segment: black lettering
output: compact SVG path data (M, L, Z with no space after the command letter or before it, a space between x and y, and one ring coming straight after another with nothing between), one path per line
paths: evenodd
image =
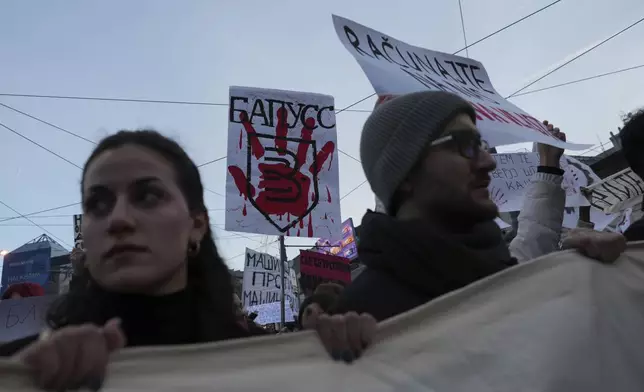
M241 97L231 96L230 98L229 111L229 122L234 123L241 123L240 116L234 114L237 112L241 113L245 113L246 111L244 110L236 109L235 104L237 101L241 101L245 103L248 103L248 99L245 97Z
M471 74L473 78L477 84L479 88L486 92L491 94L495 94L494 92L486 89L483 85L485 82L482 80L477 78L476 74L473 72L476 70L480 70L480 68L479 67L474 65L470 65Z
M457 62L455 62L456 65L460 68L461 68L462 73L467 79L470 85L474 86L475 85L472 81L467 74L466 69L466 68L469 69L469 65L465 63Z
M440 73L443 78L446 78L446 75L453 79L454 79L449 73L440 63L438 60L439 59L434 58L435 63Z
M301 122L305 128L309 129L309 128L306 124L307 111L311 110L309 109L314 109L315 111L319 113L319 107L316 105L307 105L302 108L300 118ZM314 130L314 129L318 128L318 125L314 125L310 130Z
M373 57L360 48L360 43L358 38L354 31L349 28L348 26L344 26L344 31L347 38L349 42L359 54L364 55L368 57Z
M456 66L453 61L445 61L446 63L451 65L454 71L459 78L461 83L464 85L466 85L467 84L460 74L456 67ZM459 81L457 80L456 80L457 82Z
M384 37L383 36L383 41L381 44L382 51L390 62L394 63L400 66L404 66L403 65L395 61L388 52L386 48L393 50L395 48L388 42L388 38Z
M368 45L373 55L376 59L379 59L379 56L383 58L388 61L387 57L380 52L380 51L374 43L372 39L368 33L367 35L367 39Z
M293 115L295 119L292 125L288 123L288 125L290 129L294 128L297 124L297 122L301 115L303 109L305 105L301 103L297 104L298 108L297 113L294 108L294 106L293 108L294 103L288 102L286 104L290 111Z
M254 124L254 118L257 117L261 117L263 121L262 125L267 126L269 125L269 120L265 110L263 100L259 99L255 100L249 121Z
M420 67L412 60L412 61L414 64L414 66L410 65L409 63L400 52L400 51L397 46L396 48L395 48L400 57L405 63L409 67L416 69L417 71L421 71ZM406 53L409 55L409 52ZM411 60L411 56L409 56L410 58Z
M331 106L326 106L328 107L323 107L318 111L317 116L317 121L320 127L324 128L325 129L331 129L333 128L337 125L334 123L330 125L326 125L322 120L324 111L328 111L333 112L335 107Z
M272 99L265 99L268 103L268 112L270 113L269 120L269 127L274 127L274 118L273 113L277 110L274 104L278 104L276 105L284 109L286 102L284 101Z

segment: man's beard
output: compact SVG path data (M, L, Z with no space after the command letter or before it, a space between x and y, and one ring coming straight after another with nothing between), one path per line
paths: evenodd
M453 221L454 224L463 225L473 225L488 221L493 220L499 216L499 212L498 208L490 199L488 203L483 204L475 201L469 193L465 194L462 192L445 192L445 188L440 198L433 203L432 209L439 218L446 222Z

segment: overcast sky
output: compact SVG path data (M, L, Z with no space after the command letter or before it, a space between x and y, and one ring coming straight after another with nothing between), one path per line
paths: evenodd
M341 45L334 32L331 15L336 13L408 43L438 51L453 52L464 46L457 0L400 0L396 2L377 0L327 0L323 2L246 0L240 2L217 0L132 0L91 1L3 0L0 4L0 93L117 97L226 103L230 84L333 94L339 109L371 94L373 89L352 56ZM497 90L505 96L546 72L552 66L644 17L644 3L640 0L565 0L470 49L468 54L484 64ZM227 107L170 105L0 97L1 102L94 141L123 128L153 127L178 140L198 164L226 155ZM617 128L620 114L644 104L644 68L609 77L516 98L512 101L535 117L557 123L573 142L596 144L608 141L609 131ZM0 127L0 200L23 214L79 202L80 169ZM533 86L540 88L644 63L644 22ZM552 0L462 0L467 39L472 42L550 3ZM0 106L0 122L82 167L94 145ZM230 267L242 269L244 247L260 248L262 242L276 239L244 234L245 238L224 231L224 198L211 192L205 193L220 251ZM367 113L345 112L338 115L338 148L358 158L359 134ZM80 212L80 205L36 216L32 219L66 243L73 243L72 214ZM0 223L0 249L11 250L44 232L22 218ZM341 201L343 219L353 217L357 225L367 208L373 208L373 194L366 184ZM346 194L365 179L360 163L340 154L340 195ZM226 168L225 160L201 168L204 182L210 190L224 195ZM17 214L0 205L0 220ZM302 239L287 239L287 245L312 243ZM367 100L355 108L371 109L374 101ZM277 256L276 243L267 249ZM288 248L291 257L297 254L297 248Z

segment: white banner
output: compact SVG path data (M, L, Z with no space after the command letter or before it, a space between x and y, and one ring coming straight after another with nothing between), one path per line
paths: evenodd
M606 265L586 258L575 250L553 253L528 263L524 263L434 300L418 308L380 323L373 344L351 365L332 361L315 331L194 345L130 348L111 356L103 392L170 391L210 392L267 391L325 391L382 392L400 391L451 392L640 392L644 390L644 352L640 344L644 330L644 243L632 243L614 265ZM28 368L12 359L0 360L0 390L16 392L39 391Z
M522 207L524 195L539 164L539 155L535 153L512 153L508 154L492 154L497 164L497 168L490 174L492 180L489 187L490 197L495 201L501 212L519 211ZM566 192L566 207L588 206L590 202L580 193L580 187L587 187L601 181L591 168L574 158L567 156L561 156L560 165L564 172L562 187Z
M274 302L270 303L253 306L249 306L246 308L249 314L254 312L258 315L254 322L259 325L281 323L281 302ZM294 322L294 312L288 299L285 299L285 322Z
M340 40L361 66L381 100L397 95L425 90L441 90L457 94L471 103L476 110L478 127L484 138L491 146L495 146L523 142L538 142L575 150L587 149L591 146L563 142L551 135L542 123L499 95L492 85L485 69L480 62L459 56L433 51L410 45L347 19L334 15L333 20L336 32Z
M74 248L77 249L84 249L83 237L82 232L82 215L73 215L74 235Z
M608 177L602 181L594 184L588 188L592 191L591 200L591 205L608 213L613 213L622 211L640 202L641 197L644 193L644 181L629 168Z
M304 237L332 237L340 233L341 220L339 196L339 177L337 153L337 137L333 97L319 94L239 87L231 87L229 115L226 196L226 230L264 234Z
M37 297L29 297L18 299L10 299L0 301L0 342L6 342L22 338L31 335L39 333L45 325L45 321L46 313L51 303L58 296L39 296Z
M281 301L281 280L280 259L268 254L255 251L247 248L246 253L244 273L243 278L242 295L241 299L244 307L253 306ZM296 303L294 296L291 275L288 267L288 263L284 263L285 272L285 297L291 305Z

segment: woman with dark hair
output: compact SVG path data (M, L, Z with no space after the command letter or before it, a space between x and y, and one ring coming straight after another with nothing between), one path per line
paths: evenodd
M154 131L121 131L102 140L91 154L83 169L81 185L85 255L85 284L77 285L52 306L46 318L50 329L35 337L26 338L0 347L0 355L14 355L32 369L36 383L46 389L58 391L86 387L96 390L101 386L110 354L122 347L200 343L250 336L235 320L231 277L215 246L203 197L204 191L197 167L178 144Z

